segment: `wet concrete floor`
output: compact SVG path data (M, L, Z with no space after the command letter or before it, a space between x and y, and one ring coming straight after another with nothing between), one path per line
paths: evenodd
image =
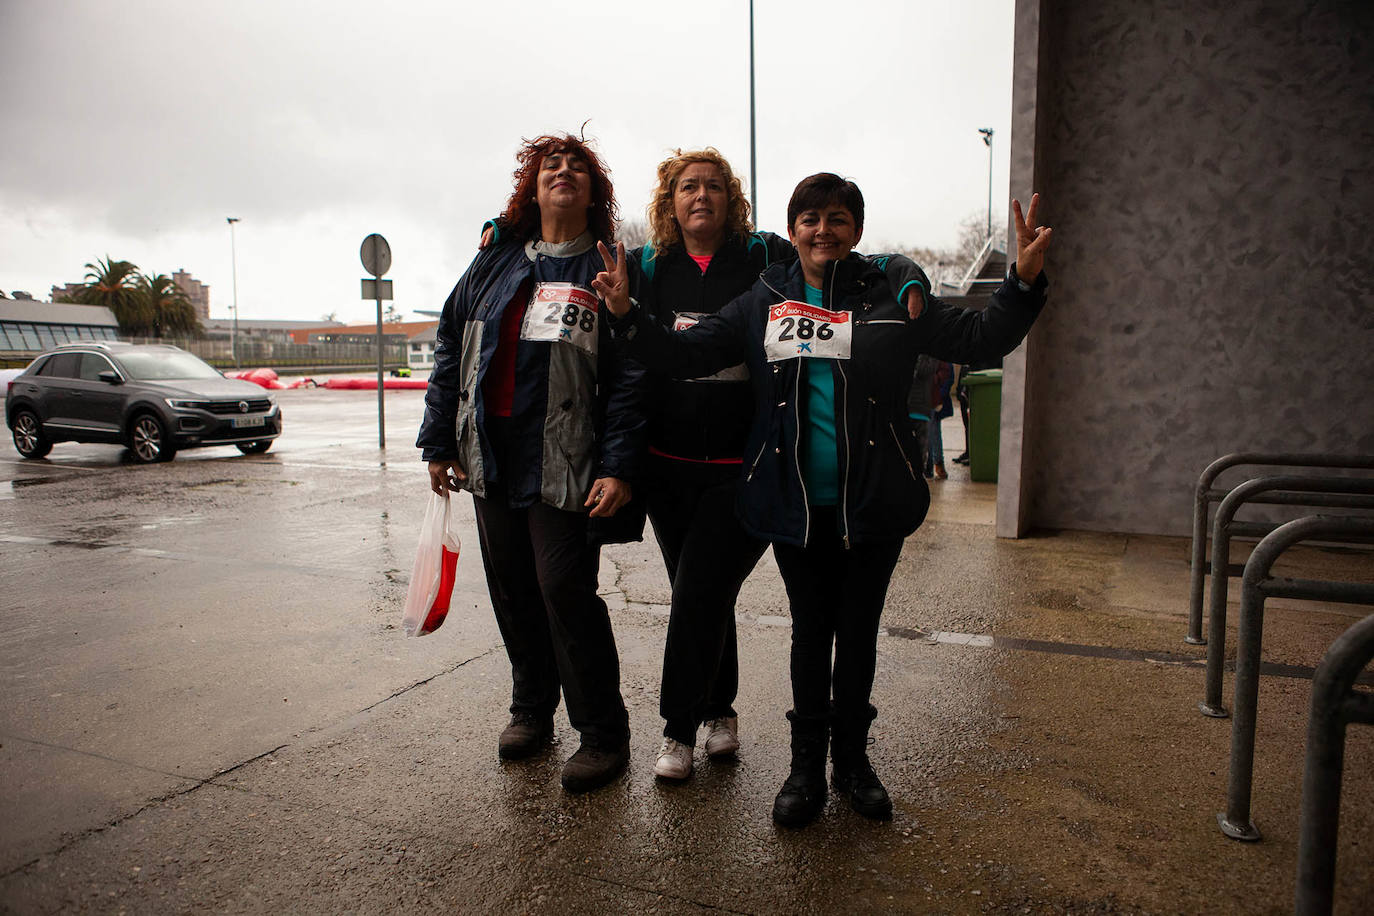
M606 549L600 582L613 614L633 735L627 777L588 797L563 794L557 772L577 741L560 710L556 748L530 763L498 763L494 738L506 722L510 672L485 593L469 499L459 499L465 535L455 610L437 635L406 640L397 625L428 485L413 445L422 392L388 392L388 450L378 453L375 392L281 391L288 432L267 455L246 457L229 448L182 452L171 465L132 466L115 446L59 444L45 462L27 462L0 446L0 685L0 908L5 912L622 912L1279 913L1291 910L1303 745L1310 684L1303 674L1364 608L1273 601L1267 615L1265 659L1291 667L1262 681L1253 815L1265 839L1245 845L1221 837L1214 816L1224 808L1230 723L1200 716L1203 648L1186 646L1186 540L1053 531L1015 542L993 537L994 489L951 464L951 480L935 483L931 520L908 540L892 587L879 645L872 760L896 800L891 824L868 823L833 797L822 819L800 832L774 828L768 812L787 768L788 622L783 587L769 555L747 584L739 606L741 755L725 765L697 755L695 775L680 786L655 783L651 765L662 733L656 699L669 589L653 542ZM1365 912L1374 888L1374 731L1354 726L1348 738L1336 911ZM1368 576L1369 554L1307 548L1287 562L1305 575ZM951 452L959 450L957 421L945 425Z

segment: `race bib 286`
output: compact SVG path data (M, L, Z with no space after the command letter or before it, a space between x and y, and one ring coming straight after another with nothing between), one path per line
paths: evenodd
M765 356L769 362L801 357L808 358L849 359L852 340L851 312L843 311L830 311L801 302L789 300L772 306L769 310L764 336Z

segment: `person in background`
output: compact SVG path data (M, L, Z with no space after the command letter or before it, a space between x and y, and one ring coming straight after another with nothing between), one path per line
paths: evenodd
M497 741L502 759L524 758L546 749L553 736L553 715L562 695L581 744L562 769L561 783L571 793L595 789L617 777L628 764L629 719L620 693L618 657L607 606L597 594L599 551L587 538L591 519L612 517L629 499L644 445L643 370L620 356L611 342L599 302L589 286L600 264L595 245L613 240L616 206L610 178L593 149L566 133L526 140L517 154L514 188L502 216L507 238L480 251L444 304L418 441L434 492L471 491L490 596L512 668L511 720Z
M605 267L592 283L614 314L614 336L633 357L680 378L700 377L744 361L750 374L755 409L738 488L744 529L771 544L788 593L792 622L791 674L793 698L791 771L774 801L773 818L780 826L805 826L825 805L825 756L829 744L833 784L859 814L889 820L893 804L867 757L868 730L877 710L870 704L880 614L904 538L918 527L930 503L906 410L917 358L922 352L960 363L1009 352L1022 340L1044 303L1043 259L1052 232L1036 225L1037 194L1025 218L1014 200L1018 237L1018 260L984 312L953 308L930 296L928 280L905 295L894 295L880 267L852 251L862 235L865 202L856 184L824 172L800 181L788 205L788 233L799 254L796 262L771 266L749 292L692 327L672 334L632 302L625 251L600 248Z
M965 377L970 367L963 365L956 365L950 391L958 403L964 434L965 447L961 454L952 459L953 463L963 465L969 465L971 438L969 434L969 402ZM953 409L951 404L949 416L953 416Z
M953 411L950 393L957 367L945 361L939 361L935 372L929 431L929 448L926 454L927 478L947 479L948 475L944 462L942 420L953 415Z
M941 362L923 353L918 358L907 405L908 416L911 421L917 456L925 456L922 465L925 478L930 479L932 475L929 468L930 441L933 410L932 405L936 381L936 372Z

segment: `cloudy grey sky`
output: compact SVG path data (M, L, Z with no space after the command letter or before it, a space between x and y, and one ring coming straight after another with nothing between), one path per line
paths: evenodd
M0 127L0 288L47 298L51 285L82 280L84 263L109 255L156 273L185 269L211 286L211 315L227 317L232 299L228 216L237 217L238 291L241 317L368 320L375 306L360 299L358 247L365 234L379 231L392 243L396 304L403 311L438 307L473 255L480 222L503 207L519 137L586 126L613 172L623 217L642 217L659 160L674 147L717 146L747 180L749 163L748 1L740 0L471 3L454 0L0 0ZM863 249L954 243L960 219L986 208L988 156L976 129L994 127L993 207L1006 212L1013 0L826 0L756 0L758 226L784 233L786 201L796 180L819 170L837 171L859 182L869 207Z

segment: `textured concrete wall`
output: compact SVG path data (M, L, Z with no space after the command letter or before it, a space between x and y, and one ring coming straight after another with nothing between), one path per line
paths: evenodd
M999 504L999 535L1026 525L1186 534L1192 483L1212 457L1239 450L1374 452L1374 102L1374 3L1156 2L1125 0L1022 0L1017 20L1039 21L1039 35L1017 39L1017 118L1031 104L1036 148L1012 153L1046 198L1045 217L1057 234L1049 261L1053 297L1024 354L1024 431L1014 428L1019 466L1002 485L1015 488ZM1035 79L1039 96L1024 91L1027 78Z

